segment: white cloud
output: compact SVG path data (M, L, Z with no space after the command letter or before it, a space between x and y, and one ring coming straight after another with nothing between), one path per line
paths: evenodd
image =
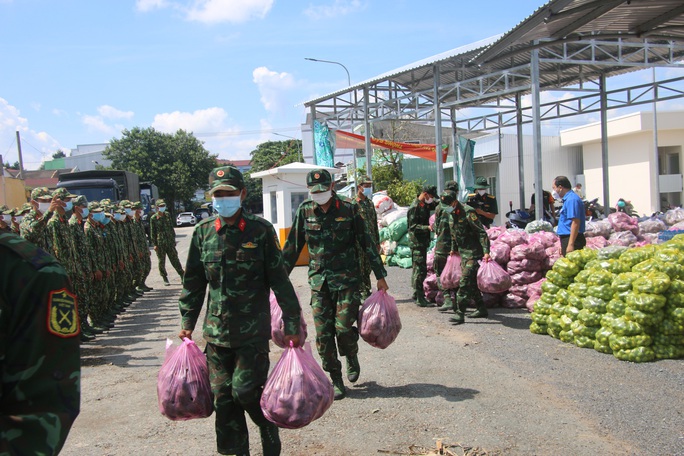
M223 22L236 23L245 22L252 19L261 19L265 17L271 9L273 5L273 0L194 0L192 7L187 9L186 16L187 20L208 23L219 23Z
M257 86L261 96L260 100L267 112L278 113L283 112L285 108L290 108L286 99L286 92L296 87L296 83L294 78L291 74L283 72L279 73L271 70L265 67L258 67L253 72L253 81Z
M143 12L147 12L156 9L161 9L166 7L170 4L165 0L136 0L136 10Z
M130 111L122 111L108 105L103 105L97 108L98 112L101 116L105 118L116 119L130 119L134 116L134 112Z
M0 98L0 152L3 156L3 161L8 162L12 164L18 160L18 153L16 145L16 131L20 132L22 143L22 156L25 169L37 169L40 165L43 159L49 159L54 152L59 149L64 149L57 140L45 132L32 130L29 126L29 122L27 118L21 116L20 111L15 107L8 103L6 99Z
M332 4L324 5L311 5L303 11L305 15L314 20L323 19L335 18L361 11L366 8L366 4L360 0L334 0Z
M168 133L174 133L181 128L187 132L215 132L226 131L225 121L228 117L226 112L223 108L214 107L202 110L197 110L191 113L176 111L168 113L157 114L151 126L160 131Z
M108 125L100 116L83 115L81 119L83 124L87 126L91 130L110 135L117 133L117 129L113 126Z

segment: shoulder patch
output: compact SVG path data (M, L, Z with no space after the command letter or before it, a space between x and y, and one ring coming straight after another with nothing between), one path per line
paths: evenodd
M469 212L469 218L473 221L477 221L478 219L478 215L474 212Z
M55 290L50 292L48 301L47 322L47 328L50 333L59 337L67 338L77 336L80 332L80 327L77 310L77 300L76 296L65 289Z
M258 244L257 244L250 241L249 242L243 243L240 245L244 248L251 249L257 248Z

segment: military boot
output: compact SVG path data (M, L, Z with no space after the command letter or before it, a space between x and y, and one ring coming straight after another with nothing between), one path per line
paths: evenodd
M331 375L334 391L334 400L338 400L343 399L346 395L346 391L342 377L340 372L339 374Z
M95 335L81 331L80 338L81 342L87 342L91 341L95 339Z
M357 381L359 377L360 373L360 365L358 360L358 356L356 355L349 355L346 357L347 369L347 377L349 381L353 383Z
M144 283L139 287L145 292L152 291L153 289L153 288L148 286Z
M163 281L165 286L170 286L170 285L169 281L167 277L163 277Z
M450 322L455 325L463 324L465 320L463 312L459 310L455 310L455 315L449 319Z
M446 292L445 294L444 292L444 302L442 306L438 308L439 313L440 312L447 312L453 310L454 306L453 307L453 302L451 297L450 292Z
M272 423L267 424L259 427L261 438L263 453L264 456L280 456L281 452L281 440L280 442L278 427Z
M467 315L470 318L484 318L488 317L488 312L486 308L485 307L481 307L479 308L473 312Z

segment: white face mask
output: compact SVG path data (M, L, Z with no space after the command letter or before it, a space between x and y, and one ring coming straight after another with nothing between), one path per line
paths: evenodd
M38 202L38 210L42 213L46 212L49 208L51 204L51 202Z
M477 192L480 196L484 196L486 193L486 189L478 189Z
M20 221L22 221L24 217L23 215L18 215L20 216L15 216L15 222L18 224L22 222Z
M554 191L553 189L552 193L551 193L553 198L557 200L562 198L555 189Z
M423 201L427 204L432 204L434 200L434 199L430 197L431 198L427 198Z
M331 190L327 190L329 191L314 193L310 193L310 199L312 200L319 205L323 205L327 203L331 198Z
M7 215L3 214L2 217L3 222L10 225L12 217L11 215Z

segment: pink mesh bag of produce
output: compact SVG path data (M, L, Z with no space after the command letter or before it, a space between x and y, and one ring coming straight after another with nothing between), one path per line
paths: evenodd
M271 336L274 343L281 348L285 348L289 345L285 342L284 325L282 318L282 310L278 304L275 294L271 290L269 301L270 301L271 321ZM299 335L300 345L305 342L307 335L307 326L302 313L300 320L300 330Z
M359 332L362 339L374 347L384 349L388 347L397 337L402 327L397 306L394 298L383 290L378 290L371 294L365 301L359 311L358 322Z
M260 401L260 405L265 417L278 426L283 428L296 429L306 426L323 415L332 404L334 392L333 387L322 368L318 365L311 352L310 343L305 343L303 347L287 347L267 379Z
M454 254L450 254L447 260L443 270L439 278L443 289L453 289L458 288L462 274L461 263L461 258L460 254L456 253Z
M491 293L501 293L506 291L510 288L512 284L510 275L494 260L487 261L479 261L480 266L477 273L477 281L478 287L482 292Z
M210 384L206 357L191 339L184 338L183 343L177 347L167 338L166 357L158 375L157 389L159 410L165 416L171 420L178 421L209 417L213 411L213 399Z

